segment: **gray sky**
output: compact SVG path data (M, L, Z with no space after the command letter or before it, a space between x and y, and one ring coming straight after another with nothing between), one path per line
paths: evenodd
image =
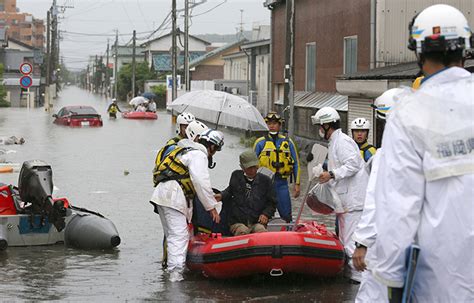
M66 8L64 13L60 14L60 30L64 31L60 47L61 53L69 69L78 69L87 66L88 55L105 55L108 37L112 45L115 38L115 28L119 31L119 44L130 42L132 30L136 30L139 39L138 43L144 42L151 32L161 24L171 9L171 0L57 0L58 5L71 6L75 8ZM240 25L241 19L240 9L243 9L243 23L245 30L250 30L253 24L270 24L270 11L263 7L263 0L207 0L205 3L194 8L190 34L214 33L219 34L234 34ZM46 13L52 4L52 0L17 0L17 6L21 11L33 14L35 18L46 20ZM157 32L158 36L170 31L171 23L165 28ZM184 0L177 0L178 9L184 7ZM183 28L184 22L182 16L178 20L178 25Z

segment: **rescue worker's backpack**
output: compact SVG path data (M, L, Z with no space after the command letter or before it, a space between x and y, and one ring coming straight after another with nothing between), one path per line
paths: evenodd
M155 168L153 174L153 178L154 184L156 187L159 183L168 181L173 180L177 181L181 187L187 199L193 199L195 195L195 190L190 178L189 170L177 157L195 149L188 147L189 148L177 147L176 148L163 158L163 159Z
M155 161L155 168L158 166L166 155L169 148L175 145L182 139L180 136L177 136L167 141L166 145L158 151Z

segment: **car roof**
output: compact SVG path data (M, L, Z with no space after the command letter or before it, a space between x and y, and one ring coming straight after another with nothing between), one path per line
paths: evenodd
M74 105L70 106L64 106L63 109L81 108L93 108L94 110L94 107L86 105Z
M72 106L66 106L61 109L62 110L66 110L70 112L80 112L83 114L98 114L98 113L92 106L82 105L76 105Z

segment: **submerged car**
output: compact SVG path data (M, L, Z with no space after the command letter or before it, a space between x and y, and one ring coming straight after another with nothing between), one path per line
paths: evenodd
M84 106L67 106L62 108L58 113L53 115L55 119L53 123L60 125L64 125L74 127L81 127L86 126L95 127L99 127L103 126L103 122L101 116L93 107L89 106Z

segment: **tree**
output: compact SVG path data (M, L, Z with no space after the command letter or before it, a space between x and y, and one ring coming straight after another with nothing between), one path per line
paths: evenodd
M0 85L0 107L10 107L11 104L10 103L6 101L5 96L6 98L6 90L3 84L1 84ZM0 79L1 83L3 83L3 78L4 68L3 64L0 63Z
M117 89L118 93L118 99L123 100L127 100L127 95L132 89L132 68L131 64L127 64L122 67L118 73L118 85ZM136 96L139 91L144 92L144 84L146 80L156 79L156 73L150 70L146 62L141 62L136 65L135 83L135 87L136 91L132 95L132 97Z

